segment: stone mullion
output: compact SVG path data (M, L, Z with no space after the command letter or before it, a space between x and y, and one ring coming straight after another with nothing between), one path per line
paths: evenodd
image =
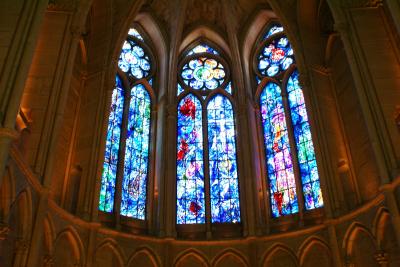
M125 160L126 141L127 137L127 131L129 119L129 112L131 97L131 89L128 87L124 87L124 102L123 115L121 127L121 132L119 148L118 155L117 174L116 175L114 201L114 208L113 212L117 229L121 228L120 227L120 218L122 195L122 191L124 174Z
M27 1L26 4L30 6L23 9L18 26L15 33L15 37L7 57L7 61L4 63L3 74L0 78L0 97L1 101L0 120L0 183L1 185L11 143L17 136L14 130L15 122L29 70L31 64L39 33L40 28L47 4L49 0L38 0L36 1Z
M293 171L295 178L296 190L298 202L299 212L299 219L300 225L303 225L303 221L305 205L302 187L302 179L300 171L299 166L297 147L295 140L294 132L291 115L291 111L289 106L287 88L285 88L281 84L282 100L284 108L284 112L290 148L290 154L292 159L292 163Z
M203 178L204 176L205 204L205 213L206 219L205 217L206 229L206 238L212 238L211 223L212 219L211 210L211 198L210 183L211 185L210 176L210 163L209 154L208 131L208 116L207 103L202 103L202 121L203 141L202 139L203 147L203 155L204 163L203 165L204 169Z
M391 181L390 172L395 166L395 158L388 133L386 129L385 121L381 113L379 102L377 98L375 89L371 78L366 69L367 63L363 55L363 50L360 44L360 40L353 33L355 33L355 26L351 19L351 15L347 11L343 10L339 2L335 0L327 0L335 20L335 28L340 34L348 59L350 68L352 72L355 85L365 120L372 148L376 159L381 180L381 184L385 184Z
M158 196L158 192L156 192L155 185L156 184L155 177L156 169L155 171L156 147L157 119L158 115L156 102L155 104L152 100L151 105L150 130L150 135L149 140L145 140L150 142L149 147L147 172L147 176L146 187L147 187L146 194L146 200L145 217L147 221L147 226L149 234L153 234L155 230L154 223L156 217L154 211L156 210L155 203L157 203L156 198Z

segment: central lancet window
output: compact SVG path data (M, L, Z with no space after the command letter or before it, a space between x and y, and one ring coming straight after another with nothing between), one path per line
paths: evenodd
M204 43L201 43L184 53L183 58L179 66L177 91L178 95L177 116L177 213L176 224L203 224L207 222L218 223L235 223L240 222L239 186L236 153L236 136L232 93L229 67L219 51Z
M129 32L126 40L123 45L118 62L118 69L114 88L112 94L108 124L99 203L99 210L108 213L113 212L128 217L142 220L146 219L147 185L148 181L149 165L150 132L151 124L151 98L154 70L148 46L145 44L143 36L133 27Z
M272 218L299 212L299 208L309 210L315 209L323 206L323 201L315 153L303 91L299 83L299 74L295 64L295 59L292 47L281 25L274 23L267 28L266 32L260 39L259 44L255 51L254 69L258 86L257 90L264 141L267 182L269 187Z

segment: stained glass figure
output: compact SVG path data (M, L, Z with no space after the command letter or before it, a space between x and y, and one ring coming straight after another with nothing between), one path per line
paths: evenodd
M149 153L150 129L150 122L151 106L150 97L144 85L140 84L133 87L131 91L126 139L126 144L124 164L124 174L122 188L121 215L144 220L145 218L147 184Z
M209 159L210 181L211 217L212 223L235 223L240 221L239 189L237 171L236 152L235 131L234 116L232 106L228 98L221 95L216 95L208 104L207 108L208 124L208 137Z
M120 78L116 75L116 83L112 95L111 105L108 123L105 152L101 182L99 206L99 210L106 212L113 212L116 179L117 175L117 168L119 156L119 152L121 132L122 118L124 103L124 92Z
M136 79L140 79L145 78L150 74L151 64L149 56L146 53L143 47L136 42L129 39L124 42L118 63L118 67L124 72L128 73L128 75Z
M290 148L284 109L281 94L281 88L276 84L271 82L266 85L261 94L260 99L260 105L263 128L265 148L267 171L269 183L272 213L272 217L277 217L298 212L298 205L296 189L296 185Z
M217 55L219 54L216 50L209 46L205 44L199 44L188 52L187 55L197 54L202 53L208 53Z
M225 79L226 74L223 65L213 58L206 57L202 57L191 59L188 63L184 65L181 71L181 76L185 84L190 87L197 90L212 90L217 88L221 86Z
M284 28L279 24L275 24L271 26L268 31L265 35L263 39L267 39L271 36L273 35L284 31Z
M260 73L264 76L272 77L288 69L294 62L294 55L293 50L289 42L288 38L284 36L280 36L273 39L268 42L261 50L258 55L258 69Z
M205 223L205 203L204 180L203 144L202 107L199 99L192 95L188 95L179 102L178 108L177 161L177 224L184 224Z
M296 146L297 150L298 160L302 184L303 196L304 194L305 208L308 210L321 207L323 206L323 202L319 179L318 171L314 148L305 104L304 97L301 87L299 85L299 75L297 70L292 73L289 79L287 85L288 98Z

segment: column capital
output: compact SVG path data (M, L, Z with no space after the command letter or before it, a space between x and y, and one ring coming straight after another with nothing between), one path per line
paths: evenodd
M379 251L377 251L374 256L375 260L379 263L380 266L387 266L388 262L388 253L384 252L386 251L381 250Z

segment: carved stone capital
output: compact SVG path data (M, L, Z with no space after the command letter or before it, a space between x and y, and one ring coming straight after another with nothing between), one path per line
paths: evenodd
M387 266L388 262L388 254L384 251L379 251L375 253L374 257L379 264L379 265L383 266Z
M53 267L54 263L53 257L50 255L45 255L43 259L44 267Z

